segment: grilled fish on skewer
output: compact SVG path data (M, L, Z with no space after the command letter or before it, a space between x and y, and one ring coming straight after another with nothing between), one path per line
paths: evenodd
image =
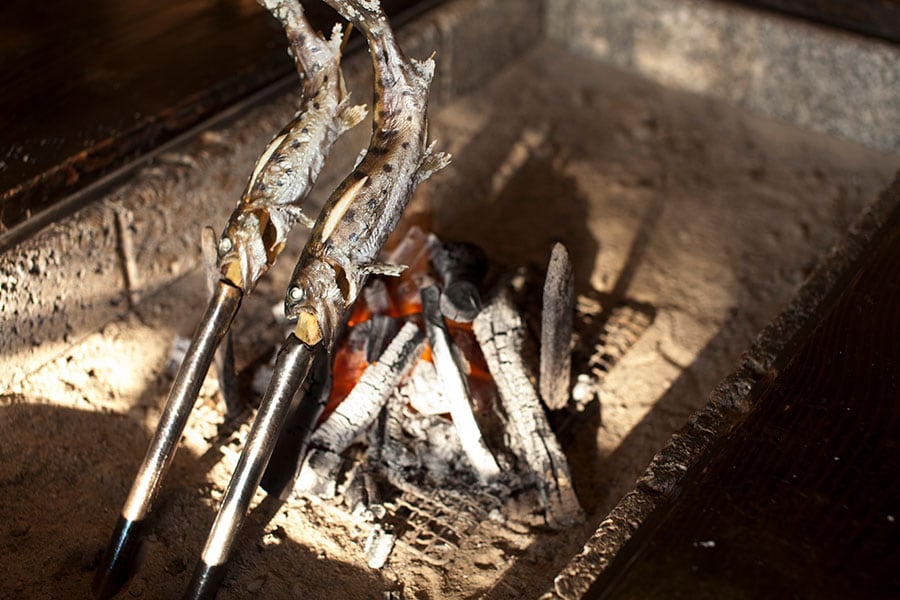
M340 67L342 37L339 24L335 26L330 40L324 40L314 31L305 18L299 0L263 0L263 4L282 22L291 44L292 52L303 81L303 102L296 116L270 143L259 159L240 201L218 242L217 249L219 271L227 280L247 293L251 292L260 278L272 265L283 248L287 235L297 222L312 227L314 221L303 212L304 205L332 146L339 135L360 122L365 114L365 106L351 106Z
M449 157L426 147L426 106L435 63L430 59L420 63L405 58L396 43L387 20L376 1L326 0L366 35L375 70L374 132L368 151L350 176L334 192L322 210L292 278L286 300L286 314L299 320L294 332L288 335L279 353L278 363L218 512L191 580L187 598L212 598L225 573L225 567L232 545L245 517L253 493L261 479L287 415L291 398L306 376L313 351L319 345L330 352L337 326L347 315L369 273L397 273L403 268L376 263L377 255L395 227L417 184L448 163ZM301 402L316 402L316 398L307 395Z
M222 276L217 282L208 308L198 327L169 395L165 409L121 513L93 584L96 597L108 597L116 593L130 576L141 529L172 459L216 347L230 326L244 293L250 292L281 251L288 231L293 224L304 219L302 206L336 137L362 118L363 108L350 106L339 63L341 38L338 28L328 42L314 31L305 19L302 8L296 0L264 0L264 4L281 21L290 40L292 53L304 80L304 100L298 115L268 147L259 160L240 203L218 243L217 267Z

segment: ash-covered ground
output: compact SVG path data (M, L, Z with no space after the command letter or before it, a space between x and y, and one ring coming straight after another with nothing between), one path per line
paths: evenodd
M574 555L672 432L679 428L767 321L777 314L821 255L887 183L899 158L750 114L704 98L667 89L543 44L481 89L431 115L432 136L454 155L454 164L422 187L408 218L428 225L444 239L477 242L495 261L544 269L553 241L564 241L571 253L582 306L610 306L618 301L651 309L653 322L604 379L598 410L585 413L565 446L578 496L588 518L582 526L556 533L544 528L539 515L515 519L493 518L470 523L455 552L438 565L399 544L380 571L367 567L363 545L366 534L351 516L326 504L295 498L275 509L260 493L239 541L221 597L370 598L401 589L404 598L534 598L549 586L555 573ZM205 305L205 285L199 271L140 304L133 313L88 336L0 399L0 596L14 598L88 598L90 581L162 407L170 384L164 369L173 337L190 335ZM208 380L158 502L142 565L122 597L177 598L185 587L239 453L249 414L234 428L223 426L213 379ZM282 335L269 308L280 298L302 241L296 238L273 272L244 304L236 328L239 367L273 349Z

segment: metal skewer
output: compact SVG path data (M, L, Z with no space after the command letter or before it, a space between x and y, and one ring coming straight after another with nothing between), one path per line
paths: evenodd
M102 599L114 595L130 577L137 552L140 532L173 456L216 348L228 330L244 294L249 294L283 249L286 236L296 223L312 224L303 207L336 137L359 122L364 115L364 106L350 106L340 67L342 36L338 26L327 41L306 20L302 5L292 0L259 0L280 21L288 37L295 62L303 84L303 102L295 117L272 141L258 160L249 182L218 243L207 250L215 257L217 277L221 277L172 388L157 430L120 516L93 584L94 594ZM220 381L229 414L234 414L239 405L227 346L219 362Z
M96 598L109 598L119 591L131 575L140 540L140 532L159 490L161 482L173 460L177 447L217 346L228 329L240 305L243 294L241 290L224 281L220 281L188 350L174 382L157 428L119 517L114 531L93 582L92 588Z
M240 458L228 486L221 506L210 531L203 551L194 572L185 597L191 599L214 598L225 574L225 567L236 537L244 521L248 508L270 458L288 413L293 395L303 383L309 371L314 353L312 348L303 343L294 334L289 334L279 351L272 380L263 399ZM316 401L315 396L309 396L310 401Z

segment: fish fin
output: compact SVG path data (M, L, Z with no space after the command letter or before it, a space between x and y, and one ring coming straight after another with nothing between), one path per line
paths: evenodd
M299 223L310 230L314 228L316 220L312 218L301 212L298 217L297 220Z
M360 291L357 282L361 282L366 277L370 275L380 275L394 277L400 276L409 266L403 265L397 265L385 263L374 263L351 270L353 271L346 273L346 278L348 291L346 295L347 302L347 306L351 306L358 296Z
M431 53L433 54L424 60L410 59L410 62L416 74L420 79L424 86L429 86L434 76L435 70L435 63L434 59L435 53Z
M333 56L340 58L343 50L346 37L344 35L344 27L339 23L335 23L332 29L331 35L326 43ZM349 38L349 29L347 32Z
M432 142L428 147L424 153L416 173L416 184L421 183L431 177L433 174L447 166L451 161L451 154L443 152L434 152L436 142Z
M353 169L356 169L361 163L366 156L368 152L368 150L364 148L360 152L357 156L355 160Z
M406 265L397 265L385 263L374 263L369 265L362 267L361 271L367 275L381 275L393 277L398 277L409 267Z
M350 106L348 102L349 97L344 99L340 110L341 130L341 134L354 127L364 119L368 111L365 104Z
M298 223L311 230L315 224L315 219L313 219L306 214L300 206L286 205L279 208L288 213L290 220L294 223ZM288 230L291 228L289 224L284 229Z

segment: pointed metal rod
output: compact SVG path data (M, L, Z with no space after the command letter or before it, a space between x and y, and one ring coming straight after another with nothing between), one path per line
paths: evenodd
M299 473L301 462L305 454L311 437L330 397L333 383L331 359L323 344L316 347L310 371L300 392L294 397L284 426L279 434L274 450L260 484L267 494L286 501L294 491L294 487Z
M211 363L214 352L231 323L241 303L242 292L237 288L221 280L199 325L169 394L166 406L160 418L158 425L122 510L92 586L96 598L108 598L117 593L130 577L139 544L141 531L166 473L172 461L196 398Z
M291 333L280 348L272 378L250 431L243 451L227 488L223 501L211 528L203 551L194 572L185 597L191 599L214 598L225 574L226 564L238 532L243 524L248 508L270 458L288 413L293 395L303 383L309 371L314 353L312 348L303 343Z

